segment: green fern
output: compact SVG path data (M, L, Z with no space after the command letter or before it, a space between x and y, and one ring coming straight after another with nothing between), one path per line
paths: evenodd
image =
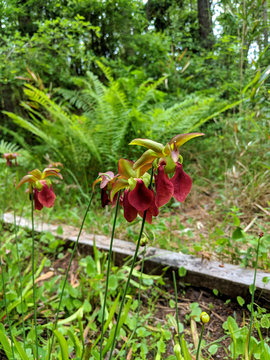
M16 144L7 142L2 139L0 142L0 152L1 154L8 153L12 153L19 152L20 150L19 146Z

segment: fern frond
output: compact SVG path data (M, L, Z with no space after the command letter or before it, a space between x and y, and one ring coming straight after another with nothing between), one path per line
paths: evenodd
M8 153L13 153L21 151L18 145L13 143L7 142L2 139L0 142L0 152L1 154Z

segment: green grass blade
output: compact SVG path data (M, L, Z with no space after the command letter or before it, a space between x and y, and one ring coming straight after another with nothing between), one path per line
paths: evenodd
M58 330L55 330L53 331L60 345L61 350L62 360L69 360L69 358L68 347L67 342L64 337Z
M0 330L0 341L3 348L8 359L11 360L12 360L13 356L12 358L12 351L11 346L9 342L8 338L4 332Z
M183 354L185 360L192 360L191 356L188 349L186 341L184 339L184 335L182 335L181 340L181 347Z
M22 347L20 343L16 341L16 340L13 336L13 339L15 347L19 354L21 359L24 360L29 360L29 358Z
M74 345L76 353L77 356L81 358L82 352L82 345L79 339L74 333L73 331L69 330L67 332Z
M129 310L133 299L131 298L127 303L124 308L124 311L120 319L120 320L116 336L117 336L120 330L128 315ZM104 356L110 348L112 344L116 325L114 325L111 331L107 342L106 345L105 345L102 353L103 355Z

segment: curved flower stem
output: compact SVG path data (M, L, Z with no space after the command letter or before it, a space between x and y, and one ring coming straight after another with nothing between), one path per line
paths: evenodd
M55 322L53 327L53 331L57 329L58 319L62 301L63 295L67 280L70 269L78 244L81 233L89 210L91 205L94 193L93 191L89 201L82 223L75 243L68 266L64 280L63 286L61 291L60 298L57 311L56 316ZM51 344L49 349L48 360L50 359L51 354L53 346L54 338L54 331L52 334Z
M130 270L126 284L123 295L119 310L119 312L115 329L111 348L108 360L112 360L112 355L115 345L118 328L121 316L121 315L125 301L126 296L129 285L134 267L135 265L139 249L145 223L146 216L147 210L144 213L143 217L140 231L139 236L136 247L131 266ZM149 188L151 188L153 177L153 167L152 165L151 178Z
M35 335L36 351L36 355L34 355L34 360L37 359L39 359L38 354L38 341L37 322L37 314L36 299L36 295L35 276L35 252L34 233L34 195L32 192L31 201L31 208L32 228L32 275L33 293L34 313L34 317Z
M201 332L198 345L196 356L196 360L199 360L200 354L200 348L202 340L204 330L205 324L203 323L202 325Z
M22 288L22 279L20 261L20 256L18 242L17 232L16 215L16 211L15 207L16 201L15 194L13 191L13 199L14 217L14 230L16 247L17 257L18 265L17 263L19 275L20 296L21 306L22 321L23 331L23 336L24 350L25 348L26 341L25 338L25 331L24 314L23 307Z
M105 292L104 296L102 312L102 318L101 331L100 350L100 360L102 360L102 349L104 337L104 327L105 313L107 296L109 279L110 273L110 268L112 253L112 249L114 236L118 211L119 205L120 196L120 192L119 190L117 200L113 225L111 236L109 252L108 257L107 267L106 282Z
M260 246L260 241L264 234L262 232L260 235L259 233L258 243L256 253L256 260L255 265L253 283L252 287L252 291L251 310L251 314L249 330L248 347L248 351L249 353L251 335L253 322L254 310L254 304L255 288L256 278L258 263L259 250Z
M6 290L5 285L4 268L2 263L1 254L0 255L0 265L2 277L3 295L5 308L6 312L7 319L10 335L11 343L12 355L14 360L15 360L14 350L13 341L11 326L8 309L7 307Z
M173 271L173 279L175 295L175 308L176 312L177 326L179 342L180 348L182 353L181 342L180 330L179 321L178 307L177 290L177 286L176 282L175 271Z

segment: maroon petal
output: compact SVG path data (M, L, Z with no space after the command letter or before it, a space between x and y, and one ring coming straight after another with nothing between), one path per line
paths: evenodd
M174 176L172 177L171 182L173 184L174 188L174 193L173 195L176 200L180 202L183 202L186 198L190 191L192 186L192 181L189 175L186 174L183 169L182 164L178 163L176 165L176 171Z
M103 208L110 203L109 194L108 196L107 190L107 186L104 187L106 188L102 188L101 191L101 204Z
M151 205L152 201L154 200L154 196L153 192L146 187L143 181L144 180L138 179L137 182L136 187L130 193L129 191L128 197L129 203L138 211L144 211L148 209Z
M43 206L38 199L38 191L35 189L33 189L34 202L34 206L35 210L42 210Z
M152 222L152 216L157 216L159 214L159 210L155 203L155 199L153 197L153 201L146 213L146 220L150 225ZM139 214L143 219L144 212L142 211L143 212L139 212ZM154 194L153 190L151 190L151 191L153 192L153 196Z
M47 184L44 184L41 191L38 192L37 196L40 203L44 206L48 208L52 207L54 205L55 199L56 197L52 187L52 184L49 188Z
M146 223L147 221L150 225L152 222L152 215L150 211L148 209L146 212L146 219L145 217ZM139 214L143 219L144 213L144 212L139 212Z
M164 162L159 165L157 175L155 176L156 192L156 203L157 207L160 207L166 204L171 198L174 192L174 186L173 184L168 177L168 176L165 172L165 166L166 164Z
M129 222L131 222L137 217L137 213L138 213L136 209L129 203L128 197L129 191L127 190L124 191L123 203L124 211L124 215L125 219Z

